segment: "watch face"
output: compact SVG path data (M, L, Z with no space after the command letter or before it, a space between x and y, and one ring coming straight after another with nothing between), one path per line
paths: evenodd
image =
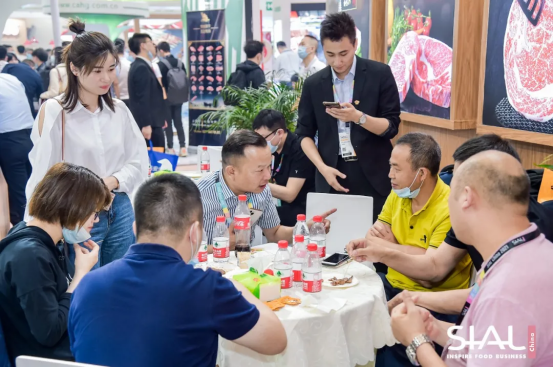
M364 114L359 121L359 124L362 125L366 122L366 117Z

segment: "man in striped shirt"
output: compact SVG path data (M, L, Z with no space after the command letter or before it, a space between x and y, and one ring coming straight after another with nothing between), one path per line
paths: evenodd
M232 219L238 204L238 195L246 194L254 209L261 211L262 213L257 223L252 225L252 240L256 224L261 227L268 241L275 242L282 240L292 241L293 227L282 226L268 185L271 175L271 169L272 155L265 139L260 135L252 131L240 130L231 135L224 144L222 150L222 156L223 170L214 172L202 180L198 185L202 198L204 227L207 237L208 244L211 244L217 216L225 215L222 207L227 206ZM230 237L230 250L234 249L235 242L234 231L234 226L232 222L229 229ZM325 218L337 210L333 209L322 214L327 233L330 228L330 221ZM218 196L217 184L219 182L223 199ZM307 225L311 227L311 220Z

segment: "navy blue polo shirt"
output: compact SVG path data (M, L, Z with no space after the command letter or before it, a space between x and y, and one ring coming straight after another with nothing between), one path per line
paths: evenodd
M154 244L137 244L132 246L123 258L91 272L85 276L74 292L69 315L68 330L72 352L77 362L108 366L215 366L216 362L219 335L229 340L240 338L252 329L259 319L259 312L255 306L248 302L229 280L223 278L219 272L196 269L185 263L179 254L170 247Z

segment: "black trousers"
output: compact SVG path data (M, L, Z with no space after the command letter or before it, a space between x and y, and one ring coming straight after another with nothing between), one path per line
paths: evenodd
M341 186L349 190L348 195L354 195L369 196L373 198L373 224L378 218L378 216L381 212L387 197L379 194L373 187L367 179L360 165L359 161L346 161L341 157L338 158L337 170L346 175L346 179L338 178L338 181ZM387 266L381 263L374 263L377 272L387 273ZM333 194L347 194L345 193L336 191L331 186L330 193Z
M152 132L151 139L153 147L161 147L165 148L165 141L164 128L162 127L152 127ZM147 147L149 147L149 142L147 139L146 142Z
M23 220L26 203L25 189L32 170L28 157L33 145L30 138L31 128L22 130L0 134L0 167L7 183L8 189L10 217L10 222L14 225Z
M174 123L176 129L180 145L181 148L186 147L185 134L183 126L182 117L182 104L172 105L167 103L167 122L168 126L165 128L165 132L167 140L167 148L173 149L173 131L172 127Z

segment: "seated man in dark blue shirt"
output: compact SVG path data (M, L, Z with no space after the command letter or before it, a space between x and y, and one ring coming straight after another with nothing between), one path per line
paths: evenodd
M196 269L187 263L197 254L202 238L202 222L203 213L199 190L191 180L181 175L166 174L147 181L137 192L134 205L138 243L132 246L123 258L99 269L83 278L73 298L69 315L68 329L72 352L77 362L109 366L215 366L218 346L218 335L262 354L272 355L281 353L287 345L286 335L279 318L244 287L225 278L217 271Z

